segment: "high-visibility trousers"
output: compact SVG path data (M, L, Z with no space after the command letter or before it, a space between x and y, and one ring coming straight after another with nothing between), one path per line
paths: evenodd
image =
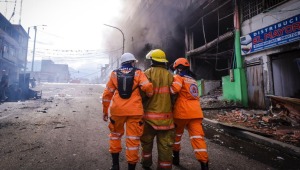
M202 118L199 118L195 119L174 119L175 127L175 133L176 137L175 138L175 142L173 146L173 150L176 151L180 151L181 147L180 142L181 144L181 139L184 132L184 128L186 127L186 128L189 133L190 140L197 160L205 163L208 162L208 158L207 147L204 138L204 132L202 126Z
M172 169L172 147L174 143L175 133L174 134L174 129L166 130L156 130L150 125L146 122L145 123L144 130L143 134L141 138L142 154L142 160L141 162L144 167L150 167L152 164L152 154L153 144L155 136L156 136L157 142L158 156L158 160L157 169L167 170Z
M139 154L140 138L143 132L143 128L144 124L142 118L142 116L111 116L110 118L110 122L108 126L110 130L109 138L110 136L109 145L110 143L109 152L112 153L117 153L121 152L122 148L121 143L121 137L123 136L124 132L124 126L126 123L126 158L128 163L134 164L138 162L139 160Z

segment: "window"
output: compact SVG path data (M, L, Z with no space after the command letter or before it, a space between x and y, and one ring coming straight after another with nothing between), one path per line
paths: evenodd
M248 20L249 19L263 12L265 12L285 2L290 1L288 0L242 0L241 6L242 8L242 21Z

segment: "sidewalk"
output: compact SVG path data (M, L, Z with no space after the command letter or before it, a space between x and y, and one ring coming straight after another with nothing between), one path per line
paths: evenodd
M237 127L233 126L231 126L227 124L206 118L205 117L203 123L204 123L208 124L217 128L223 129L226 132L232 135L237 136L241 138L250 140L254 142L268 146L269 146L278 150L294 156L300 158L300 148L296 146L281 142L277 140L274 140L270 138L250 132L246 130L242 130Z

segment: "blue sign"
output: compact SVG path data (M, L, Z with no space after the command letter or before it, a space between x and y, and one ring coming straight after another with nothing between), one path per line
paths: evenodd
M300 40L300 14L282 21L264 28L260 29L240 38L241 42L241 47L242 55L244 55L263 50L271 48L296 41Z

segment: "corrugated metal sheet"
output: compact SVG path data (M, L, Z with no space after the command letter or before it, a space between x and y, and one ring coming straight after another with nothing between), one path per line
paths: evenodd
M260 61L256 62L247 64L247 76L248 94L249 106L253 108L256 108L265 109L265 98L264 89L263 72L263 68Z

